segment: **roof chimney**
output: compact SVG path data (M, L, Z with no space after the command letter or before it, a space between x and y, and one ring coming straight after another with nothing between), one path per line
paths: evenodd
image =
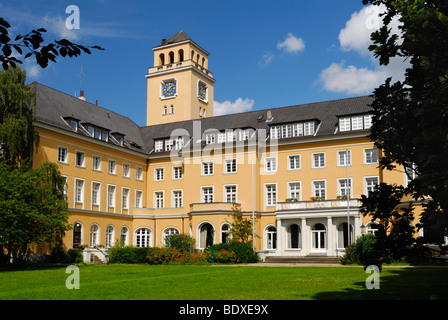
M84 95L84 91L82 90L81 89L79 99L85 101L86 100Z

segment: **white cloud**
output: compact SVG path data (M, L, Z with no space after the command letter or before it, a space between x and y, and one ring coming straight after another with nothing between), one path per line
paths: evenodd
M387 75L385 71L381 69L374 70L370 70L367 68L357 68L351 65L346 67L344 63L333 63L331 66L323 70L320 75L320 79L322 82L325 89L334 92L343 92L349 94L367 94L371 93L373 89L383 83Z
M286 52L295 54L299 52L304 51L305 47L305 44L302 38L298 38L293 35L292 33L288 33L287 36L284 41L277 44L277 48L280 50L285 50Z
M344 62L337 63L335 62L321 72L320 76L320 80L326 90L337 92L343 92L349 94L369 94L377 87L383 83L388 77L392 77L394 81L402 81L404 78L405 71L409 64L399 57L392 58L388 66L380 66L378 62L367 48L372 43L370 37L371 33L382 26L382 17L379 15L384 12L385 8L381 6L368 6L353 14L339 34L339 41L341 49L348 52L356 52L362 57L366 59L367 64L373 68L364 67L358 68L352 65L346 66ZM401 36L399 28L399 22L396 17L390 24L392 32Z
M266 52L262 57L260 61L259 62L259 66L262 67L269 65L271 63L275 56L272 52Z
M245 112L249 111L253 108L255 101L252 99L245 98L244 101L242 98L238 98L238 99L233 102L232 102L228 100L221 102L214 101L214 116L229 114Z

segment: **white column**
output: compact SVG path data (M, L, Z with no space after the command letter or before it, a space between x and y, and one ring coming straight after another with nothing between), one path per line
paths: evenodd
M331 256L335 255L335 246L334 231L334 227L332 223L332 218L333 217L329 216L327 218L327 256Z
M306 256L308 253L310 248L309 247L309 234L307 228L306 222L306 218L301 218L301 229L302 251L301 249L302 256Z
M277 232L277 251L276 249L277 254L275 255L283 255L283 245L284 241L282 223L281 219L277 217L277 228L276 226Z

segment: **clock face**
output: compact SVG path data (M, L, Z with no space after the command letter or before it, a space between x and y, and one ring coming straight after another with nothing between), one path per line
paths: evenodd
M198 98L202 100L206 100L207 88L207 87L204 83L200 82L199 81L198 88Z
M162 86L162 93L163 97L172 97L176 95L176 81L172 80L174 81L168 81L163 83Z

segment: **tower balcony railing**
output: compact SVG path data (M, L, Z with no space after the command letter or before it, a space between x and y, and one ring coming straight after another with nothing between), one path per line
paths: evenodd
M360 199L352 199L348 200L348 204L346 199L335 199L333 200L325 200L303 201L295 201L277 202L276 207L276 211L289 210L303 210L310 209L331 208L344 208L348 206L353 207L360 207Z
M200 70L210 77L213 77L213 74L206 68L201 65L201 64L196 62L192 60L183 60L185 61L181 61L173 63L162 65L157 66L150 68L148 73L150 74L158 72L166 71L185 67L192 66Z

